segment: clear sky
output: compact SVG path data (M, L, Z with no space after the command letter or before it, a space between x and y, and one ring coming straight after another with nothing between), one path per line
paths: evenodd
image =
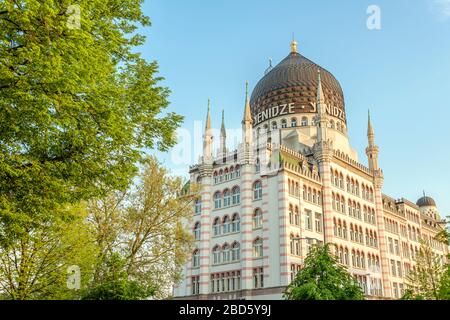
M423 190L436 200L442 216L450 215L450 0L355 0L351 1L325 0L314 1L292 0L145 0L144 11L152 19L152 27L140 31L147 36L147 43L140 50L147 60L158 60L161 76L165 77L163 84L172 90L170 110L185 116L184 129L191 133L191 141L179 142L200 151L201 139L194 134L195 123L200 121L203 129L208 96L211 100L213 127L220 127L221 112L224 108L227 129L239 129L244 103L245 81L249 80L250 92L268 67L268 59L272 57L274 66L288 54L293 31L299 44L299 52L334 74L344 90L350 140L353 147L358 151L361 162L367 163L364 151L366 146L367 111L370 107L376 135L376 142L380 148L380 162L385 178L383 192L395 198L404 197L414 202L421 196ZM189 166L197 161L198 154L194 156L192 150L185 151L183 162L179 160L181 147L166 154L156 153L174 173L186 175ZM369 5L377 5L381 11L381 29L369 30L366 23L369 16L367 9ZM230 148L234 147L234 142L229 141Z

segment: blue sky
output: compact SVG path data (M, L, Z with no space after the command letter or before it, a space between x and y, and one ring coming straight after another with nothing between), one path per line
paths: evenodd
M333 73L340 83L344 91L351 145L358 151L361 162L365 163L367 111L370 107L376 135L376 141L380 148L380 161L385 177L383 192L395 198L404 197L415 202L424 191L435 199L443 216L450 214L450 0L395 0L349 1L327 0L314 1L216 0L146 0L143 11L152 19L152 27L140 31L147 36L147 43L139 49L147 60L158 60L161 75L165 78L163 84L172 90L170 110L185 116L183 128L193 133L195 121L204 121L208 96L211 100L213 126L220 126L221 108L225 109L226 128L239 128L242 115L246 80L252 90L268 65L268 59L272 57L274 66L289 53L289 45L293 31L299 44L299 52ZM197 158L192 155L186 163L174 163L173 153L157 154L174 173L187 175L188 164L196 163ZM381 30L369 30L365 24L369 16L366 12L369 5L377 5L381 10ZM192 141L198 146L201 141Z

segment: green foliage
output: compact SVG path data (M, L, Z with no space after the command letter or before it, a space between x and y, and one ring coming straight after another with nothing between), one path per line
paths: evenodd
M57 219L53 219L17 239L13 239L8 247L0 250L0 289L5 299L75 299L79 296L76 291L68 289L66 285L67 277L67 268L74 265L79 266L81 273L81 285L86 285L90 280L97 253L97 248L94 241L91 228L86 222L87 213L83 205L64 208L58 211Z
M174 132L183 118L173 113L162 114L167 106L168 89L158 86L157 64L147 62L132 50L143 43L144 38L136 32L138 25L148 26L151 22L141 11L142 0L80 0L75 2L80 9L81 27L73 29L69 25L74 13L67 8L75 3L69 0L21 0L0 2L0 247L7 247L53 218L59 206L105 194L106 190L126 190L137 170L137 165L143 158L145 149L157 147L161 150L166 150L175 143Z
M330 251L329 244L322 246L313 246L305 260L304 267L298 273L293 281L289 284L284 293L284 298L290 300L362 300L364 297L362 290L343 266L339 264L337 259Z
M100 289L123 288L116 286L117 282L112 283L109 278L110 270L108 264L112 257L118 255L123 261L128 279L136 281L145 288L152 288L155 298L167 298L171 292L171 285L180 279L180 269L190 255L193 239L192 234L183 227L183 223L192 220L192 202L196 194L191 192L179 195L184 185L183 181L178 177L172 177L167 171L154 157L149 157L146 162L138 183L126 192L115 192L102 199L91 201L89 206L90 220L95 231L95 238L100 252L94 274L93 285L101 284ZM196 188L192 185L191 190Z
M81 298L83 300L136 300L148 298L154 294L155 288L151 286L147 287L138 281L129 280L129 276L126 270L126 261L118 254L116 253L111 255L106 263L106 276L101 283L95 284L91 287L83 292Z
M449 268L448 264L443 263L440 256L435 254L427 241L420 239L420 249L416 257L416 261L415 270L410 271L406 278L407 282L407 289L402 299L409 300L446 300L449 298L448 293L449 283L450 277L448 276Z

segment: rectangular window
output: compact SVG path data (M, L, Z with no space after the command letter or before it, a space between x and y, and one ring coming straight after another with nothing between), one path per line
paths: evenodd
M390 260L391 264L391 272L393 276L396 276L396 267L395 262L394 260Z
M394 296L395 298L399 298L398 285L398 284L394 282L393 284L394 292Z
M399 242L398 240L394 240L395 254L399 256L400 256Z
M398 277L402 277L402 269L401 262L397 261L397 271Z
M323 230L322 223L323 225L322 218L322 214L320 213L315 213L315 228L316 232L321 233L323 232Z
M388 239L389 247L389 253L392 254L394 253L393 240L393 239L389 237Z
M192 294L195 295L199 294L199 276L195 276L191 278Z
M312 212L309 210L305 210L305 228L309 230L312 230Z
M259 268L254 268L253 270L253 274L254 288L262 288L264 285L264 277L263 268L261 267Z

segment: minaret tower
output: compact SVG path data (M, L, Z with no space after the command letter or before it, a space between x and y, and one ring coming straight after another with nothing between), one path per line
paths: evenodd
M326 112L326 107L322 85L321 81L320 70L318 70L318 79L316 105L317 105L317 115L316 119L317 127L317 140L313 147L315 160L318 162L319 174L322 179L323 210L324 228L324 239L326 243L332 243L334 235L333 230L333 215L332 202L331 179L331 161L333 154L333 150L332 141L328 139L328 132L329 116Z
M246 83L246 92L244 112L242 123L242 143L239 156L239 160L241 167L241 183L240 187L241 193L241 232L242 236L241 241L241 254L242 290L249 290L253 289L253 276L252 272L253 264L252 248L253 234L252 224L253 206L253 199L252 186L254 179L254 163L253 158L252 127L253 121L251 116L250 105L248 97L248 83Z
M224 117L224 110L222 110L222 119L220 135L220 145L219 152L220 156L225 157L227 153L226 142L226 133Z
M203 155L202 160L199 166L199 175L201 179L200 186L201 184L201 214L200 218L201 230L208 230L211 225L211 204L213 161L212 147L213 139L210 110L210 101L208 98L208 108L205 128L205 132L203 138ZM199 299L205 299L209 292L210 256L210 233L205 231L200 234L200 243L198 248L200 252L200 270L198 278L199 288Z
M252 128L253 122L251 114L250 104L248 96L248 81L246 84L246 94L245 103L244 114L242 122L242 161L246 163L251 163L253 160L253 133Z
M368 146L366 149L366 154L368 158L369 169L372 170L377 170L379 169L378 164L378 156L379 150L378 146L375 145L375 136L373 128L371 123L370 112L369 110L368 117L368 127L367 132L368 142Z
M386 240L382 196L382 191L381 191L384 181L382 170L378 167L378 156L379 148L375 144L375 136L370 117L370 110L368 116L368 126L367 130L368 146L366 149L366 154L368 158L369 169L371 170L373 174L374 198L376 214L376 219L379 238L379 244L381 263L381 268L383 292L383 297L392 297L391 285L389 279L389 263L387 255L387 245Z
M212 163L212 158L213 154L212 150L213 146L213 134L211 126L210 104L210 100L208 98L208 105L206 123L205 128L205 132L203 138L203 163Z

